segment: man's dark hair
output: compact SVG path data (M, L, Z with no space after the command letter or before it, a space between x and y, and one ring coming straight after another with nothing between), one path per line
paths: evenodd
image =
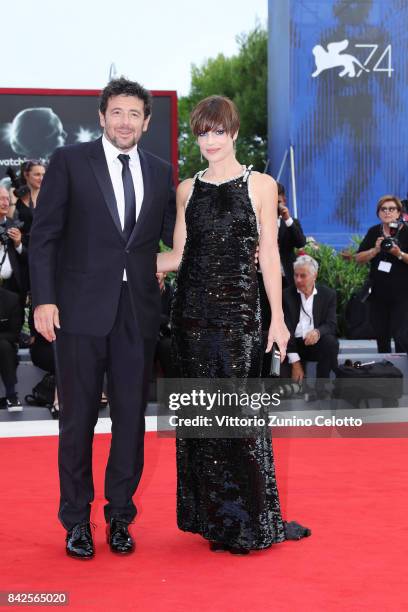
M152 97L151 93L138 83L127 79L124 76L117 79L112 79L102 91L100 97L99 109L102 114L105 115L109 98L120 95L131 96L141 99L144 103L144 115L146 119L151 114L152 106Z
M277 181L278 195L285 195L285 189L284 185L278 182Z

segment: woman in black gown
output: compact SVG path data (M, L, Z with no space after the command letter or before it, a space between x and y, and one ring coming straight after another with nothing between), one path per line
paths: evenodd
M203 156L209 161L208 169L181 183L177 192L177 214L173 251L158 255L158 272L178 270L176 290L172 313L173 347L181 377L194 378L260 377L263 352L258 284L256 266L256 250L259 243L259 261L263 274L265 287L273 315L268 337L267 350L277 341L284 359L289 334L284 323L281 302L281 275L277 239L277 190L275 181L269 176L254 172L239 163L235 156L235 143L239 127L238 113L232 101L222 96L212 96L200 102L192 112L191 125ZM295 523L284 523L281 514L269 431L263 431L251 439L177 439L177 516L179 529L200 534L210 541L211 550L227 550L232 553L246 553L288 539L299 539L311 532Z

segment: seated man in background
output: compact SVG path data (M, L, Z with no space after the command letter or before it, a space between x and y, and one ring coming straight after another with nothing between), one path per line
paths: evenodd
M0 286L0 376L5 388L5 397L0 399L0 408L7 408L10 412L15 411L21 411L22 407L18 399L15 387L17 382L16 372L18 363L17 356L19 334L22 323L22 313L18 295L5 289Z
M316 390L318 397L326 397L325 380L329 378L331 370L337 370L339 345L336 335L337 322L336 311L336 294L334 290L322 285L315 285L318 271L318 263L311 257L307 255L302 255L294 262L294 279L295 285L283 290L283 307L286 324L291 335L287 349L287 359L291 369L290 377L297 382L301 382L305 375L302 361L317 361L316 378Z

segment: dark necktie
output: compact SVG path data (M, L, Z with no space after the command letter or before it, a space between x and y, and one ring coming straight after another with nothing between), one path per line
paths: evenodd
M129 164L130 156L125 154L119 154L118 158L122 164L122 178L124 190L125 208L124 223L123 234L126 242L128 241L133 230L136 220L136 202L135 191Z

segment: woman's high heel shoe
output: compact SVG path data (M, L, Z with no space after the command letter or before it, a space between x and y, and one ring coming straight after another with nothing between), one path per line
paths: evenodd
M225 552L229 551L229 548L224 544L220 542L212 541L210 541L209 544L210 550L213 552Z
M210 550L213 552L229 552L235 555L246 555L250 553L250 549L239 547L232 547L226 544L219 542L214 541L210 541L209 544Z
M239 547L228 547L228 551L232 554L234 555L238 555L242 556L247 555L250 553L250 549Z

